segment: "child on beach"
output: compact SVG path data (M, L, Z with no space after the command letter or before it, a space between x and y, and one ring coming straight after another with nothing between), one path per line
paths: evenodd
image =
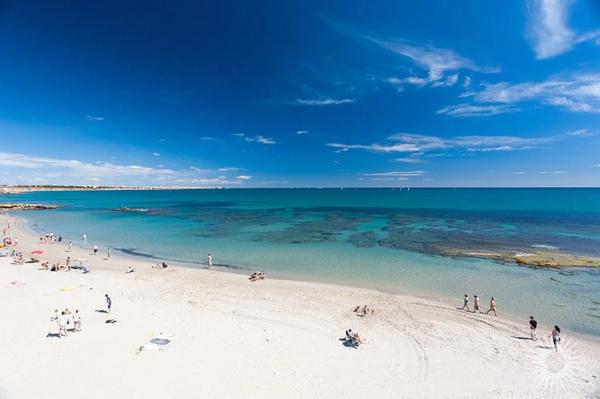
M95 245L94 244L93 250L93 254L96 255L97 255L98 251L98 247Z

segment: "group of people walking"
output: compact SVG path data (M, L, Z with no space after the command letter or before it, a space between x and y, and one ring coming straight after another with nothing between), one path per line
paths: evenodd
M491 297L489 307L486 312L482 312L481 309L480 300L478 296L474 294L473 299L473 313L483 313L488 314L492 311L495 316L497 316L497 312L496 301L494 297ZM552 337L553 342L555 350L558 351L558 345L560 342L560 335L561 331L559 327L555 325L552 330L548 337ZM536 341L537 339L537 326L538 324L534 317L535 316L530 316L529 325L531 340ZM471 312L469 305L469 298L468 294L464 294L463 302L463 306L458 309L463 310Z
M555 351L558 351L558 345L561 340L560 335L561 331L559 326L555 325L548 336L552 338ZM534 316L530 316L529 324L531 340L537 341L537 328L538 324L537 320L535 320Z
M481 310L480 300L478 296L474 294L473 299L473 313L480 312L478 313L483 313ZM485 314L490 314L488 313L493 312L495 317L497 316L496 309L496 301L494 297L491 297L489 307ZM464 294L463 307L459 309L464 310L471 311L469 307L469 298L468 294Z

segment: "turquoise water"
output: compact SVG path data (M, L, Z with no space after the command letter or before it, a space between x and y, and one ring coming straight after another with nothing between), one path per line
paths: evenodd
M35 230L59 233L66 239L79 243L84 232L88 238L86 245L108 246L123 252L169 260L204 263L209 252L213 254L215 263L230 270L262 270L275 277L334 282L375 288L392 292L416 293L456 298L458 305L464 292L480 295L485 303L494 295L500 308L525 319L532 313L545 325L555 324L584 333L600 336L600 270L540 270L479 259L456 259L442 256L445 249L480 250L528 250L540 245L555 247L571 253L600 256L600 189L419 189L403 190L381 189L230 189L223 190L66 192L44 192L0 197L0 200L62 204L61 209L21 213ZM125 206L136 211L114 210Z

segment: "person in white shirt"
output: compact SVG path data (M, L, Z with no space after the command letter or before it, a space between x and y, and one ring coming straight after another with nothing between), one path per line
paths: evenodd
M59 328L59 335L60 337L68 335L67 334L67 318L65 313L64 310L58 318L57 317L57 321Z
M74 330L77 332L81 331L81 316L79 312L79 310L76 310L72 317L74 324Z
M210 254L208 254L208 267L209 269L212 268L212 255Z

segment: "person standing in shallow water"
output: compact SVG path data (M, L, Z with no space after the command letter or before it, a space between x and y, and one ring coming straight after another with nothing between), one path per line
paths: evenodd
M211 269L212 267L212 256L209 252L208 256L207 265L208 263L208 268Z
M464 298L463 307L462 306L461 310L465 310L470 311L468 304L469 300L468 298L468 294L464 294Z

